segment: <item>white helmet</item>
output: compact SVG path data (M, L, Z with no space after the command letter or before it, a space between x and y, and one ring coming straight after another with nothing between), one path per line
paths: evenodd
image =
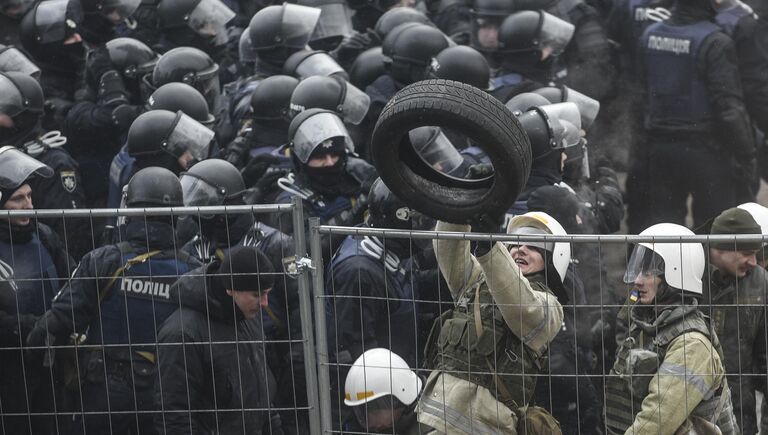
M629 260L624 278L625 283L632 283L641 272L654 271L658 274L663 274L668 285L675 288L697 294L702 294L702 278L705 267L705 256L703 246L699 243L660 243L640 243L636 245ZM643 236L682 236L695 235L691 230L681 225L669 223L662 223L651 226L639 234ZM663 260L663 270L661 270L661 263L658 259Z
M546 213L536 211L513 217L508 224L507 229L507 234L524 235L539 235L543 234L562 235L567 235L567 233L561 225L556 220ZM526 245L546 250L551 253L554 266L562 281L564 281L567 269L571 259L571 248L569 243L565 242L525 242Z
M346 377L345 384L345 398L344 403L348 406L353 407L358 406L388 395L393 395L401 402L406 405L412 404L417 399L422 387L422 381L401 357L387 349L381 348L375 348L364 352L354 363Z
M750 202L739 205L738 208L742 209L748 212L760 227L763 235L768 235L768 208L753 202Z

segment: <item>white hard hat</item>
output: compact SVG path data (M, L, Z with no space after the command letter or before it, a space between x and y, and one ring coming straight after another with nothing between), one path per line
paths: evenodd
M663 260L663 270L655 270L659 274L663 273L666 281L671 287L697 294L702 294L702 278L705 266L705 256L703 246L699 243L647 243L643 242L636 245L629 260L624 278L625 282L630 283L634 281L637 275L645 271L653 270L655 266L662 266L658 259ZM695 235L691 230L681 225L669 223L662 223L651 226L639 234L643 236L681 236Z
M405 405L410 405L417 399L422 387L422 381L401 357L387 349L381 348L375 348L364 352L354 363L346 377L345 384L345 404L352 407L364 404L388 395L392 395Z
M760 227L763 235L768 235L768 208L759 204L752 202L739 205L738 208L742 209L748 212Z
M507 234L526 235L546 234L559 235L567 235L567 233L561 225L552 217L546 213L537 211L513 217L508 224L507 229ZM566 272L571 259L571 251L570 244L566 242L526 242L526 246L532 246L546 250L551 253L554 266L562 282L565 278Z

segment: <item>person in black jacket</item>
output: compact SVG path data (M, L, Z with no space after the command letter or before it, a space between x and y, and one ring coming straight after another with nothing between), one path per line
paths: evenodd
M180 275L200 266L198 261L177 249L178 243L174 237L175 218L167 216L127 218L124 241L96 249L85 255L69 281L55 297L51 307L39 320L27 338L28 346L52 353L54 349L46 348L50 343L69 344L73 335L82 346L78 362L82 379L78 391L82 394L74 402L82 405L83 414L74 415L72 433L102 434L107 433L151 433L153 425L151 413L146 412L154 409L153 393L156 374L156 331L162 323L179 305L169 297L170 287ZM137 172L126 187L125 201L129 208L183 206L181 183L171 171L153 166ZM30 354L33 363L38 362L44 352L37 351Z
M261 309L268 306L268 295L274 283L274 270L268 258L254 247L236 247L221 262L217 261L183 276L171 288L171 297L181 305L167 320L158 333L159 349L158 360L160 381L156 386L156 408L165 411L155 419L157 432L167 434L232 434L275 433L280 424L269 420L269 407L276 388L273 376L267 365L264 348L265 344L260 323Z

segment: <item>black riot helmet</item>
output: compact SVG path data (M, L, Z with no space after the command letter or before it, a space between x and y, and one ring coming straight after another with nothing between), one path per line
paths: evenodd
M38 124L43 112L44 98L41 86L35 79L25 74L17 72L0 73L0 114L8 116L13 122L13 127L6 127L0 126L0 145L12 145L19 146L31 135Z
M564 150L570 147L580 144L582 140L580 132L581 128L581 118L577 106L573 103L559 103L535 107L522 113L516 112L517 117L530 140L532 152L532 156L534 161Z
M333 111L343 118L345 122L357 125L364 119L368 111L370 103L370 97L365 93L343 79L336 76L327 77L321 76L314 76L303 80L297 85L291 97L290 104L291 111L295 114L311 108L319 108Z
M220 0L161 0L157 6L157 12L160 28L164 31L173 33L178 29L183 34L196 35L214 46L225 45L228 39L226 25L230 21L237 15ZM176 42L183 42L183 38Z
M242 204L245 185L241 172L232 164L222 159L207 159L196 164L186 172L181 174L180 180L184 196L184 206L209 206Z
M105 45L111 61L115 68L124 78L133 79L139 79L148 73L152 72L160 56L152 49L142 42L136 39L125 37L120 37L108 41Z
M167 169L159 167L149 167L140 170L133 175L127 185L125 193L125 203L127 207L136 208L170 207L183 206L184 200L182 188L178 177L172 172Z
M433 26L433 24L427 16L422 12L416 9L409 7L396 7L389 10L382 15L376 23L374 30L382 42L390 31L401 24L414 22Z
M434 220L430 219L408 206L398 198L391 191L379 177L372 184L367 200L369 208L367 220L368 225L375 228L390 228L406 230L428 230L434 227ZM386 242L389 244L390 240Z
M35 5L23 18L19 27L19 35L22 45L26 52L30 54L38 64L52 65L62 71L75 72L80 70L84 61L85 50L78 32L83 20L83 12L79 0L43 0Z
M252 17L248 29L253 49L262 57L262 52L283 48L289 50L284 52L286 58L294 51L304 49L310 41L321 13L321 9L287 3L277 6L268 6L260 10Z
M336 61L336 60L325 52L314 50L301 50L288 57L283 67L284 74L292 75L301 79L313 76L323 76L338 75L346 79L348 77L345 71Z
M490 67L485 57L479 52L471 47L458 45L460 46L448 47L435 56L428 68L427 77L432 78L451 80L458 81L485 90L489 88L490 74Z
M16 48L12 46L6 46L0 43L0 72L19 72L33 77L39 80L40 74L40 70L26 55Z
M208 54L196 48L190 47L177 47L163 54L157 62L152 73L150 86L154 89L170 82L180 82L188 84L196 89L204 96L210 107L216 107L217 101L220 94L219 67Z
M50 178L53 174L53 169L11 145L0 147L0 208L14 192L31 177L36 176Z
M515 11L515 5L513 0L474 0L470 11L471 17L470 44L473 48L486 53L493 52L497 49L498 43L498 31L504 19Z
M35 4L35 0L2 0L0 3L0 14L4 15L14 20L18 20Z
M347 0L351 8L356 10L365 9L371 8L383 13L387 11L391 8L398 3L399 0Z
M408 23L400 26L391 32L384 41L382 47L385 64L388 68L389 72L395 80L404 84L409 84L424 79L426 75L426 69L433 57L446 48L449 44L444 34L437 29L430 26L414 23ZM402 31L397 30L403 27Z
M528 10L515 13L506 18L500 27L498 39L499 43L498 51L505 54L530 54L536 60L540 60L546 49L552 56L557 56L563 52L570 41L575 29L573 25L544 11L532 11Z
M371 48L361 53L355 60L349 70L350 82L360 89L364 89L378 78L386 73L386 69L381 46Z
M184 83L172 82L164 85L155 90L148 100L146 105L148 110L165 110L173 112L181 111L207 127L211 129L215 121L214 116L210 113L208 104L202 94L194 88Z
M310 40L309 44L312 48L320 50L332 50L346 37L353 33L352 22L351 18L353 13L345 0L298 0L296 4L320 9L321 13Z
M533 92L546 98L550 103L573 102L578 106L581 116L582 128L586 130L591 126L599 112L600 102L564 85L556 87L545 87L534 90Z
M108 18L111 22L115 24L130 17L138 8L141 4L141 0L102 0L98 8L100 13L104 16Z
M127 139L127 151L131 157L153 156L166 154L178 159L188 151L195 160L205 160L208 156L210 143L214 136L214 132L181 111L175 113L167 110L154 110L144 113L136 118L129 129Z
M293 155L301 165L306 164L317 150L322 151L326 154L337 154L345 157L348 151L354 150L354 145L350 136L340 117L332 111L321 109L308 109L295 116L291 122L288 132L289 141L292 147Z
M292 94L299 83L297 78L286 75L275 75L262 80L251 95L251 117L257 120L278 122L287 124L291 117L290 110L290 103Z

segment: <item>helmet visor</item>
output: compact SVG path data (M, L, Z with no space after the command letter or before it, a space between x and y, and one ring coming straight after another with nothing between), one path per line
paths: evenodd
M358 126L363 120L368 111L370 104L370 98L367 94L348 82L344 81L346 88L346 93L341 105L341 111L344 121Z
M538 107L538 110L542 111L547 119L553 134L553 140L557 143L556 148L565 148L576 145L581 141L581 116L577 106L573 103L567 102L547 105Z
M307 57L296 67L296 75L301 79L313 76L329 76L336 73L344 72L344 69L329 55L323 52L318 52Z
M104 15L110 15L115 12L121 20L130 17L138 8L141 3L141 0L105 0L102 5L102 10Z
M343 123L339 117L331 113L320 113L305 120L298 128L294 136L293 141L294 153L301 163L307 163L312 153L318 145L330 139L340 139L344 141L345 145L348 150L354 150L354 145Z
M464 158L440 129L435 127L420 127L412 130L409 134L412 143L417 142L416 135L419 135L419 130L425 129L432 130L427 134L434 139L422 143L414 144L414 148L424 161L437 170L444 173L449 174L459 167L463 162Z
M283 6L283 13L281 26L283 43L283 46L294 48L304 48L310 40L315 28L321 14L321 10L316 8L285 3Z
M352 34L351 11L344 2L334 3L319 5L321 12L320 16L311 39L313 41L336 37L340 40L344 37Z
M223 191L212 185L202 179L184 172L180 178L184 201L184 206L214 206L223 204L225 199L225 195Z
M76 27L76 23L67 20L67 12L68 0L44 0L39 5L35 13L35 25L42 44L63 40L66 35L66 26Z
M641 245L636 245L630 257L625 274L623 278L625 283L633 283L639 275L654 276L659 276L664 275L664 262L662 258L651 249Z
M5 189L13 189L18 187L24 183L31 175L35 174L47 178L53 176L53 171L51 168L12 146L0 147L0 188Z
M0 71L15 72L19 72L33 77L39 80L40 73L40 69L15 47L8 47L0 52Z
M22 112L25 107L25 103L24 99L15 83L5 75L0 74L0 113L12 118Z
M587 129L591 126L598 114L600 109L600 102L589 97L573 89L566 88L566 101L576 104L580 114L582 128Z
M214 132L192 118L178 110L176 121L170 133L164 143L165 149L173 155L179 157L188 151L196 160L203 160L207 158L209 153L209 145L214 136Z
M514 241L506 243L509 248L520 246L525 246L537 248L552 252L554 251L555 242L537 242L529 241L521 242ZM549 235L550 233L542 229L528 226L523 226L514 228L507 234L514 235L522 235L526 236L541 235Z
M189 27L199 35L206 38L211 38L215 46L225 45L228 39L226 28L226 24L237 15L223 3L219 0L201 0L190 14L187 23Z
M244 31L241 35L239 42L239 54L241 62L255 62L257 57L255 52L252 47L249 31Z
M543 17L542 26L540 32L540 45L543 49L547 47L552 50L552 54L556 56L562 54L574 34L575 27L571 24L546 12L542 11Z
M580 145L566 148L564 152L566 156L565 165L573 167L580 166L578 169L581 175L585 178L590 178L589 160L587 142L583 139Z

